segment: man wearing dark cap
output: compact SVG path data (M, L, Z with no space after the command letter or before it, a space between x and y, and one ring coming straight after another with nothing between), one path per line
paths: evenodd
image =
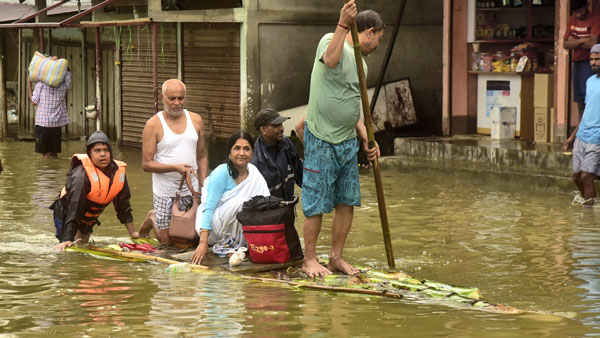
M107 205L113 202L118 219L124 224L132 238L139 238L139 233L135 231L130 203L130 192L125 174L126 163L113 159L111 146L108 137L101 131L96 131L89 138L87 144L87 154L77 154L73 155L66 183L57 199L50 208L54 211L54 219L56 231L56 236L61 242L55 246L61 251L79 241L86 243L89 239L93 226L100 223L98 218Z
M287 137L283 135L284 129L283 122L290 118L281 116L276 109L267 108L259 111L255 119L255 125L260 134L255 143L254 151L254 155L251 163L257 167L267 182L271 195L282 198L285 200L292 200L294 193L294 182L302 187L302 180L303 162L299 157L292 142Z
M594 183L594 179L600 175L600 63L600 44L596 44L591 48L590 55L590 63L592 71L596 74L589 77L586 84L585 109L580 123L573 134L575 138L573 145L573 178L580 195L575 196L574 203L577 202L586 205L593 205L595 202L596 192ZM565 149L571 141L571 136L564 145Z

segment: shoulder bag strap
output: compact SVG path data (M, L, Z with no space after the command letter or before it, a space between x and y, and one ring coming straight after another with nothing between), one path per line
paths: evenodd
M178 192L181 192L184 182L185 182L188 187L188 188L194 197L202 195L201 194L201 193L194 190L192 182L191 179L191 175L195 176L199 183L199 179L196 172L192 169L188 169L185 174L182 174L182 175L179 186Z

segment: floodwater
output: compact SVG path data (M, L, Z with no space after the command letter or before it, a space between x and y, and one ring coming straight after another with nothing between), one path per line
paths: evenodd
M397 267L415 277L480 288L483 299L527 310L527 314L513 315L485 312L443 301L436 301L416 294L401 300L356 295L300 290L289 287L242 280L226 274L167 274L163 264L133 263L100 259L77 253L58 253L54 248L56 240L48 208L64 182L70 154L84 150L83 142L73 141L63 143L63 154L59 160L43 160L33 153L33 143L2 141L0 145L0 156L5 169L0 178L0 337L58 336L63 337L182 337L193 336L296 337L300 336L329 337L591 337L600 335L600 208L573 207L571 189L557 186L552 180L451 168L435 168L406 160L393 170L382 171ZM352 263L384 269L386 264L372 175L367 171L361 174L363 206L355 210L355 221L346 245L345 256ZM115 150L115 156L128 162L128 178L133 196L132 205L137 226L151 206L151 175L142 171L139 150ZM109 244L126 238L126 231L108 207L93 237L97 244ZM330 239L330 220L327 216L320 239L319 254L327 255Z

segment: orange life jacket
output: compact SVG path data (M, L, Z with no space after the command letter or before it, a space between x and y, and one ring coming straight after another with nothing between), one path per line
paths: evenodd
M76 154L72 156L71 167L72 168L78 165L76 159L81 163L89 179L91 186L90 192L86 196L88 202L83 214L78 222L92 226L98 222L98 218L105 208L117 195L124 188L125 178L125 168L127 165L125 162L114 160L118 167L111 185L110 177L106 176L102 171L96 168L87 154ZM62 188L61 197L66 194L66 187Z

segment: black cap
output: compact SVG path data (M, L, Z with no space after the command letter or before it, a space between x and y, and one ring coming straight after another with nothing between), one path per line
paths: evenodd
M255 126L258 130L262 126L270 124L281 124L286 120L291 118L282 116L281 116L277 110L271 108L267 108L258 112L255 118Z
M87 147L87 153L89 157L90 153L90 152L94 145L94 144L98 143L102 143L107 144L112 157L112 149L109 138L107 136L104 132L100 131L95 131L88 139L86 149Z

